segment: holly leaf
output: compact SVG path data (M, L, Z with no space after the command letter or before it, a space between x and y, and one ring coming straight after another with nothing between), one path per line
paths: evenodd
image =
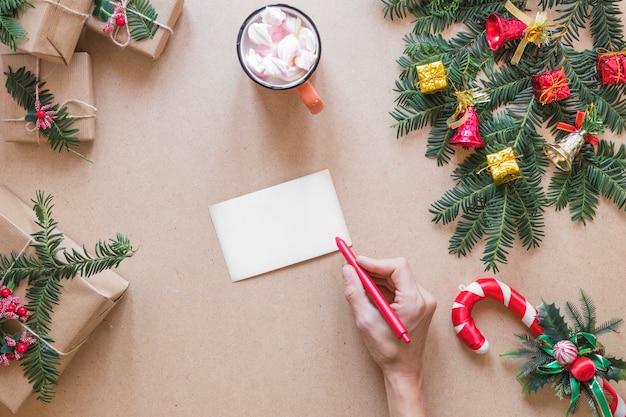
M540 325L544 330L544 334L548 336L551 340L556 341L568 339L572 333L571 329L560 312L560 309L553 303L548 305L544 300L538 309L538 315L537 317Z
M618 381L622 380L626 380L626 361L608 355L604 358L608 359L611 364L611 366L606 373L606 378L610 380Z

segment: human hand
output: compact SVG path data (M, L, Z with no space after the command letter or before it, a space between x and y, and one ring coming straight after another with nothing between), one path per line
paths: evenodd
M370 300L353 266L345 265L342 270L344 281L344 294L354 313L357 327L361 332L365 344L374 360L380 367L383 372L391 416L418 415L425 415L425 401L422 394L422 365L428 330L436 307L436 299L417 283L406 259L400 258L378 260L357 255L357 263L367 271L382 291L388 290L392 295L391 306L406 327L411 338L411 342L406 344L398 338L377 308Z

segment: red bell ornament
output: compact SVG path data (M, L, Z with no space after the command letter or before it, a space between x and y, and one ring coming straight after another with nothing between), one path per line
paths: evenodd
M493 51L497 50L506 42L521 38L528 26L520 20L503 18L493 13L488 16L486 23L486 38L489 48Z
M479 130L479 121L478 116L475 111L474 106L468 106L465 112L462 116L463 122L452 137L449 142L452 145L470 148L481 148L485 146L485 144L482 140Z

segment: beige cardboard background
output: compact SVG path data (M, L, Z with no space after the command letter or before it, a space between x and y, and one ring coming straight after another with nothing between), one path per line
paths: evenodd
M515 377L518 364L497 356L517 343L514 334L526 331L516 318L494 303L486 302L475 309L476 321L493 346L486 356L477 356L457 342L450 324L450 308L459 286L484 275L480 245L470 257L458 259L446 253L452 228L431 223L427 208L453 184L449 174L464 153L444 168L424 157L427 131L416 132L397 141L390 114L396 96L393 90L399 69L395 61L403 53L402 37L412 29L410 19L391 22L382 18L383 4L377 0L360 1L300 0L290 3L311 15L322 36L322 61L312 80L327 106L320 115L311 116L293 92L271 92L256 85L243 74L234 52L238 27L251 11L267 3L247 0L228 2L188 0L163 56L155 61L119 48L97 34L84 32L78 48L92 53L97 107L97 140L81 148L95 163L90 164L73 155L53 153L48 147L0 142L0 182L27 202L39 188L55 195L55 216L61 228L76 241L90 245L119 231L128 234L140 251L117 271L131 283L129 293L97 329L61 377L56 400L49 405L30 403L18 415L27 417L194 416L385 416L386 406L381 376L364 348L343 295L340 269L344 259L337 253L235 284L230 281L208 210L208 205L327 168L331 173L356 252L378 257L407 256L421 282L440 300L428 343L427 387L433 416L536 415L565 416L568 401L559 401L549 388L525 398ZM594 222L585 227L571 223L567 212L546 211L546 237L540 250L514 249L498 276L537 305L543 299L561 304L577 298L579 288L585 288L597 304L599 318L626 317L624 302L624 239L625 213L603 200ZM607 351L619 357L626 356L622 333L603 336ZM619 383L618 392L626 397L626 383ZM589 410L582 408L576 415L590 416Z

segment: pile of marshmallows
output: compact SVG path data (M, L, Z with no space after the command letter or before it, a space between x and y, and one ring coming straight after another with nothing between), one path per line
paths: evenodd
M301 18L287 14L278 7L267 6L260 14L261 22L253 23L248 27L247 34L251 42L256 45L256 48L250 48L246 57L246 62L251 71L261 78L271 77L287 82L295 80L305 75L313 66L317 59L318 48L316 36L311 29L302 26Z

